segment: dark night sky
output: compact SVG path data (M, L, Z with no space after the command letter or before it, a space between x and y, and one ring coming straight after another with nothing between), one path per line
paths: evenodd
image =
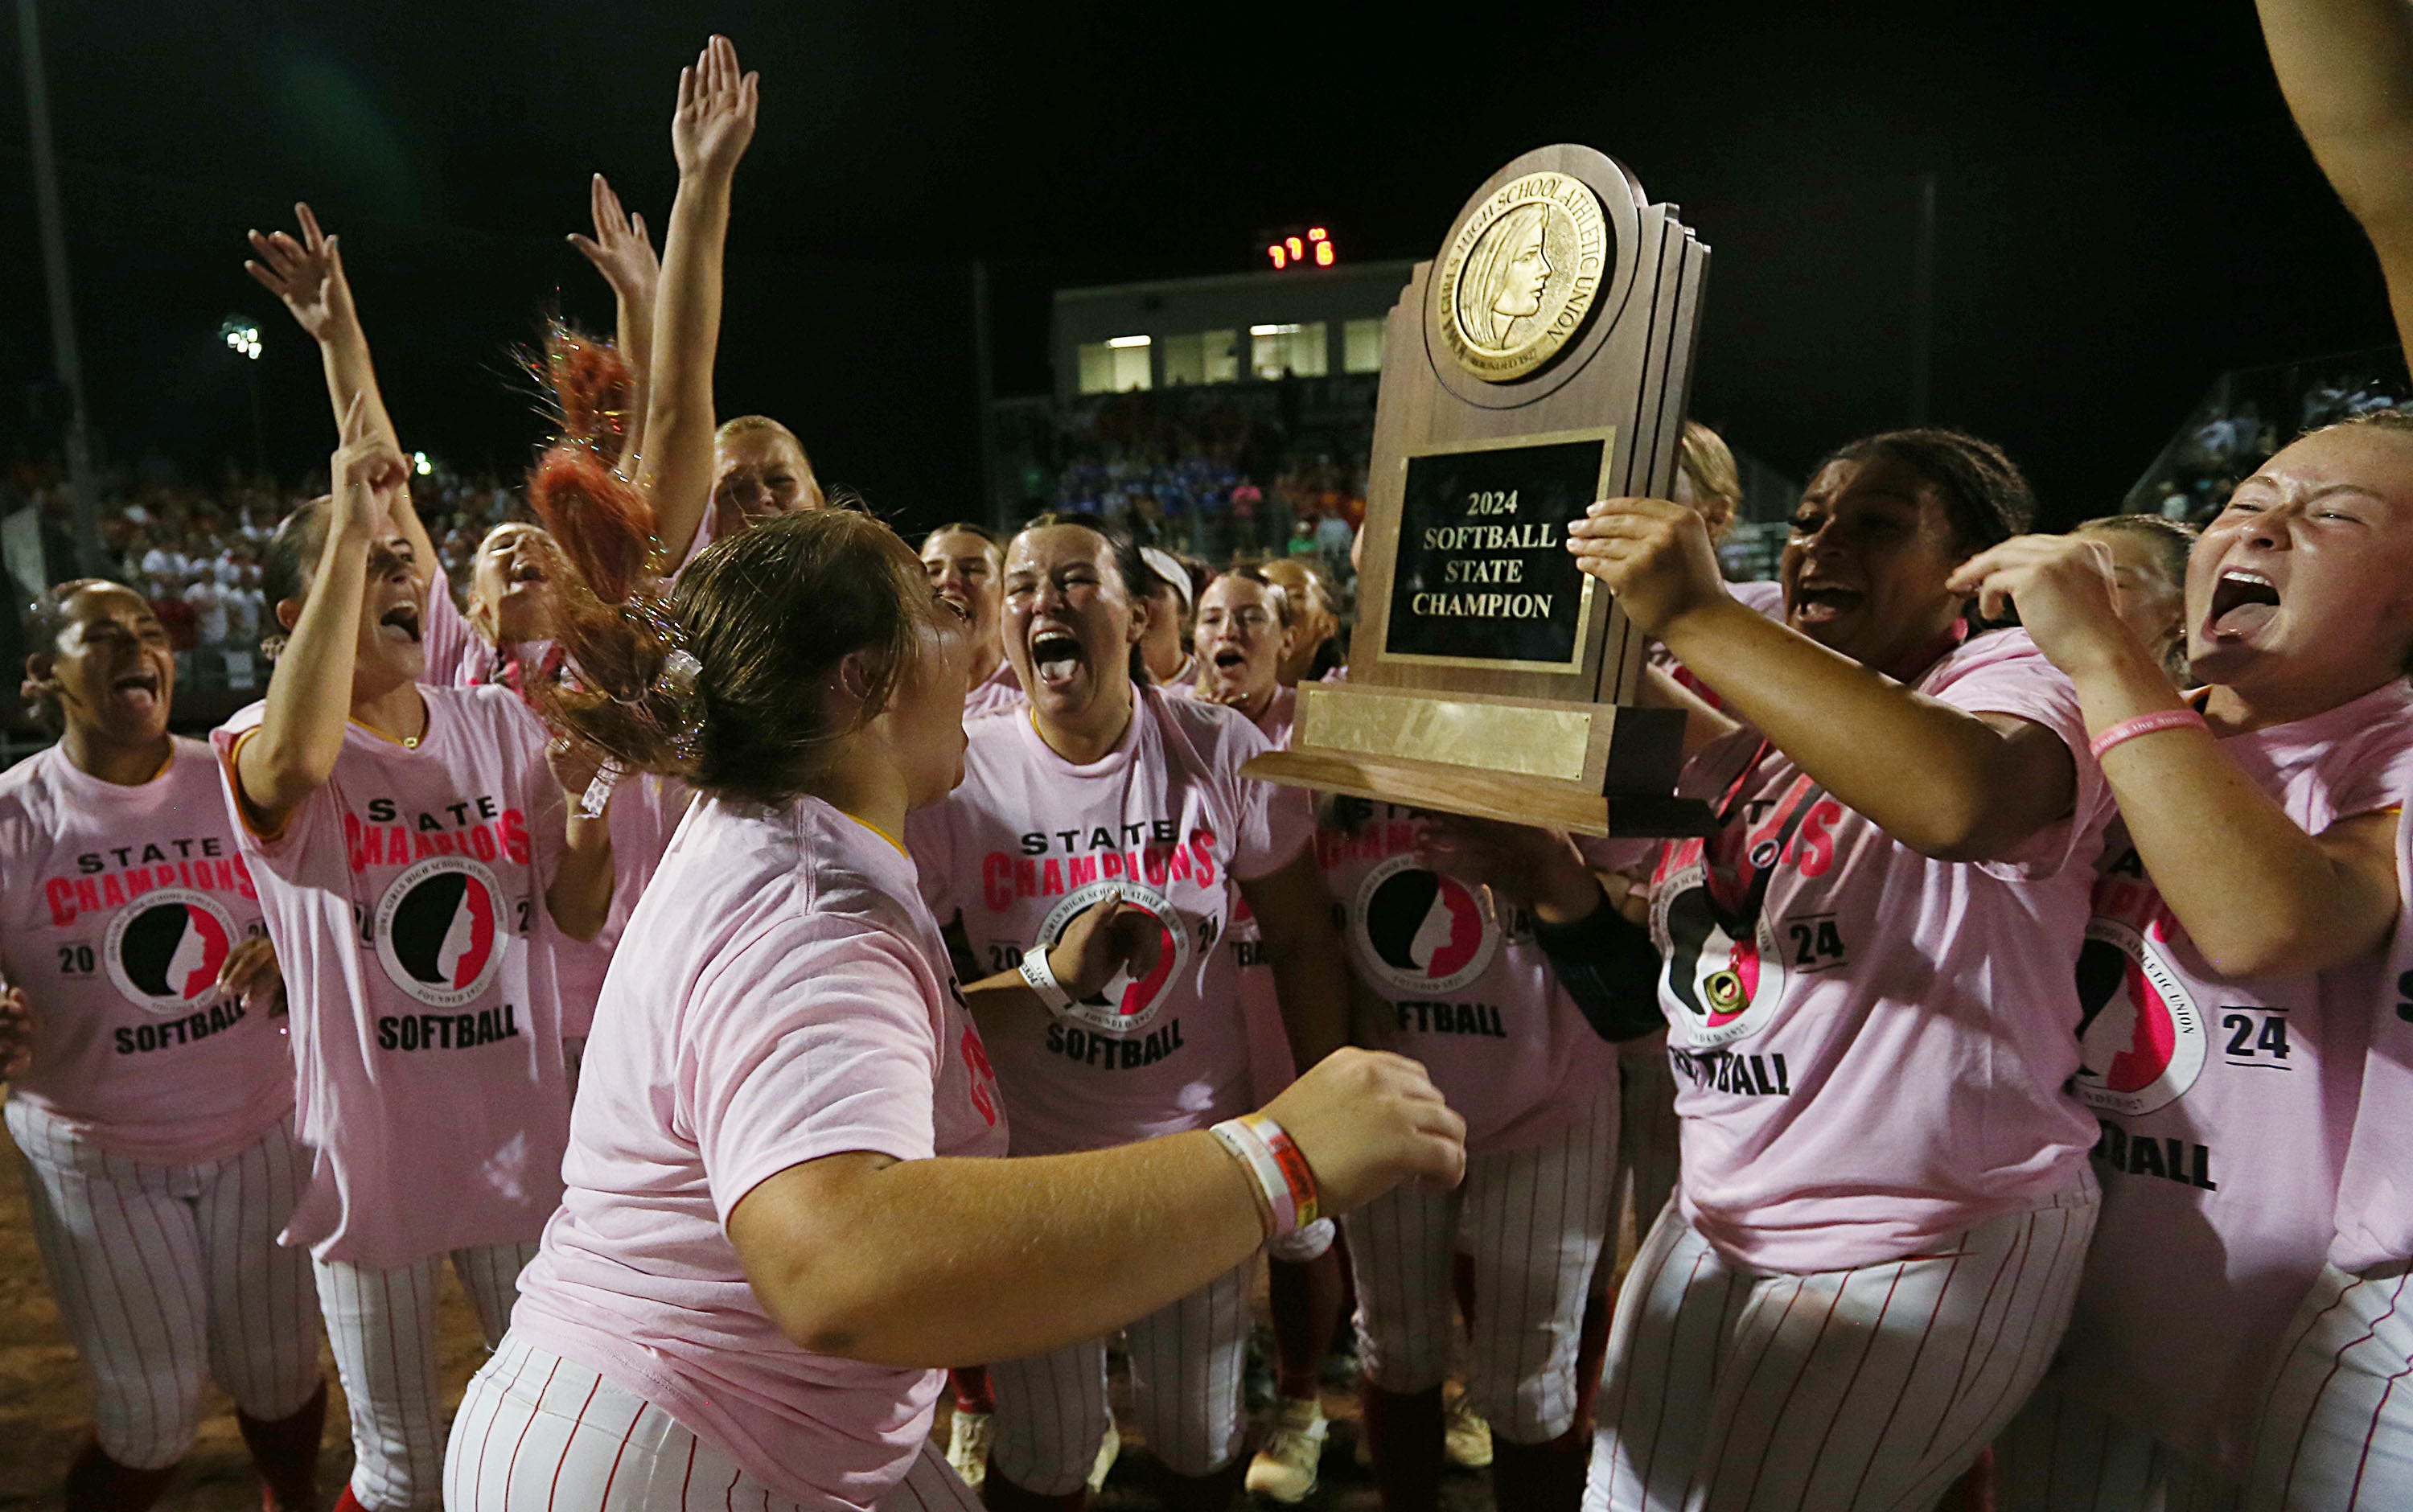
M1351 257L1428 257L1466 193L1511 156L1562 139L1619 156L1716 249L1695 411L1781 467L1798 471L1828 445L1905 416L1916 177L1940 175L1933 415L2004 441L2064 517L2111 507L2220 369L2384 343L2391 328L2373 259L2287 125L2246 3L1934 5L1914 13L1856 6L1503 6L1460 12L1310 6L1013 7L883 4L682 5L670 0L364 0L327 7L245 0L44 0L47 44L95 421L116 456L155 451L200 467L250 448L243 376L214 333L231 310L262 318L271 348L259 370L271 458L290 472L333 444L313 358L278 309L241 274L242 232L306 196L339 232L406 440L465 464L519 465L538 433L504 355L550 300L602 322L609 301L560 235L584 224L585 173L602 168L659 229L674 184L665 128L677 67L718 27L764 76L762 126L740 175L720 376L723 412L772 411L803 432L825 476L917 516L961 513L977 480L969 261L991 266L999 393L1044 389L1046 295L1054 286L1242 270L1260 226L1325 221ZM49 359L12 27L0 88L0 457L38 447Z

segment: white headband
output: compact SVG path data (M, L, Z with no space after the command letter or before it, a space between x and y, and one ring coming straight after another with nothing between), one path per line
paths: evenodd
M1192 605L1193 590L1189 571L1172 554L1155 546L1142 546L1139 553L1151 570L1176 590L1181 600L1183 611L1187 614Z

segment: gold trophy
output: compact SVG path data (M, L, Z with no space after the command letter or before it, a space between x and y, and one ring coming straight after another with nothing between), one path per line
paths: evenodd
M1624 167L1591 147L1557 144L1510 162L1465 203L1434 261L1419 263L1388 321L1372 452L1349 681L1302 686L1291 749L1255 758L1245 771L1266 780L1593 835L1641 836L1704 832L1707 809L1671 796L1680 756L1681 714L1633 706L1643 645L1605 587L1576 570L1565 530L1599 497L1668 494L1681 436L1709 254L1668 205L1652 205Z

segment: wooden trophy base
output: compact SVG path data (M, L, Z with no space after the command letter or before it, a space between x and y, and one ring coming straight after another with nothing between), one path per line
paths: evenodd
M1680 711L1603 704L1575 704L1539 699L1332 684L1302 685L1291 749L1255 757L1242 771L1251 778L1399 804L1598 837L1630 838L1709 835L1714 816L1706 803L1671 796L1681 756L1683 716Z

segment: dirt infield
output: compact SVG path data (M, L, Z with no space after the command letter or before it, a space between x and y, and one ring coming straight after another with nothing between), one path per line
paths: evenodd
M88 1408L87 1389L41 1271L27 1217L22 1162L8 1149L6 1177L0 1177L0 1510L57 1507L60 1475L85 1438ZM164 1512L258 1512L261 1493L236 1430L230 1402L212 1387L198 1440L177 1480L158 1505ZM1327 1390L1325 1408L1337 1420L1325 1460L1325 1486L1308 1505L1312 1512L1376 1512L1378 1500L1351 1457L1357 1428L1354 1395ZM442 1373L449 1414L483 1355L471 1312L448 1270L440 1299ZM1159 1470L1135 1441L1103 1493L1091 1504L1096 1512L1157 1512L1164 1504L1149 1488ZM332 1393L321 1470L322 1505L330 1505L352 1464L341 1391ZM1443 1485L1443 1512L1492 1512L1486 1477L1454 1472ZM322 1348L322 1368L332 1383L335 1373Z

